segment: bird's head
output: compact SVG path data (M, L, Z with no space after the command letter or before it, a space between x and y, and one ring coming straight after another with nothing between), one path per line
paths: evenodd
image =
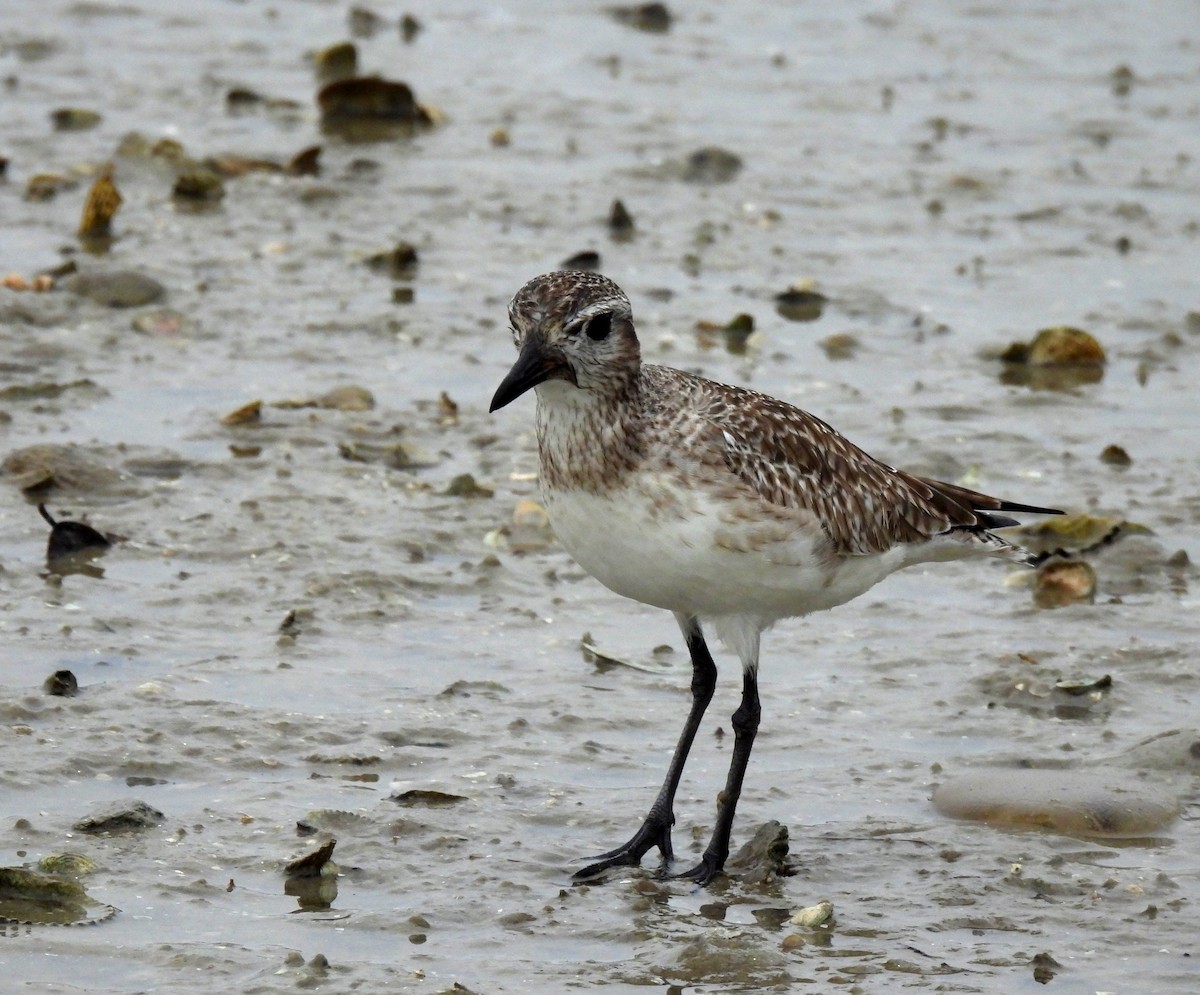
M551 381L563 381L583 391L617 391L637 374L640 364L640 351L633 324L629 299L614 282L598 274L581 271L559 271L536 277L519 290L509 306L509 320L519 357L496 391L489 410L494 412L537 385Z

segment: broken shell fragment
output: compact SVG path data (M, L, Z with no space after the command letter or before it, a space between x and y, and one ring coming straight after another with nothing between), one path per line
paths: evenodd
M263 402L260 398L241 406L220 418L221 425L234 426L257 423L261 421Z
M814 905L799 910L789 918L789 923L809 928L815 928L828 922L833 917L833 904L826 899Z
M104 168L91 187L84 205L78 234L85 238L101 238L111 234L111 222L123 200L113 180L113 168L110 164Z
M1080 560L1053 560L1046 563L1039 569L1034 588L1034 598L1039 607L1054 608L1085 601L1090 603L1095 597L1097 582L1095 570L1087 562Z
M50 874L61 874L78 877L93 873L98 869L99 865L91 858L83 854L72 852L47 855L39 860L37 866L38 871Z

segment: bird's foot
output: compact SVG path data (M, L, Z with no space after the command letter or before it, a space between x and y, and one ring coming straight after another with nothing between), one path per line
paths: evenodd
M706 851L701 858L699 863L685 871L671 875L672 878L690 880L702 888L710 883L717 877L722 874L725 861L724 858L711 854Z
M595 857L591 863L572 875L574 881L589 880L614 867L639 865L643 856L651 849L658 848L662 854L664 864L670 863L673 855L670 833L673 818L660 816L652 812L631 839L622 845Z

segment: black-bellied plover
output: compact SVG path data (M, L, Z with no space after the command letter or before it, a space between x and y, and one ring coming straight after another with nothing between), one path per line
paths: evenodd
M674 798L689 750L716 684L717 672L701 628L708 623L743 663L743 695L732 721L735 736L728 778L719 799L713 834L698 864L680 875L704 885L723 869L742 781L761 716L757 677L761 633L782 618L804 615L849 602L895 571L917 563L993 553L1029 564L1030 554L991 531L1018 523L1002 513L1058 514L1056 510L1003 501L969 489L899 471L869 456L817 417L773 397L641 361L629 300L613 281L592 272L560 271L537 277L515 294L508 311L519 358L495 393L489 410L495 411L535 387L541 487L552 525L563 546L588 573L620 595L674 612L693 665L691 708L663 784L642 825L628 842L596 858L574 876L586 879L614 866L635 865L655 846L670 866Z

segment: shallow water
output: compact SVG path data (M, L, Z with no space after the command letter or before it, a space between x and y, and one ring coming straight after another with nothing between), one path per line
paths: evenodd
M1104 842L948 820L928 802L938 779L992 760L1115 757L1153 733L1196 726L1196 571L1166 558L1195 548L1200 471L1195 460L1198 224L1197 53L1191 3L797 7L793 4L688 4L668 34L638 33L591 5L462 2L411 8L425 29L407 46L392 25L358 41L362 69L407 81L446 121L405 141L351 145L321 134L307 52L348 37L344 3L179 5L140 2L19 4L0 29L3 92L0 273L32 274L65 261L148 272L186 322L175 335L133 331L134 311L0 289L1 387L88 382L51 396L0 399L0 448L71 442L124 475L116 484L47 494L53 512L129 538L96 561L104 576L45 577L46 526L10 479L0 506L3 864L79 849L102 864L87 892L122 913L87 929L8 927L0 964L29 991L236 991L344 990L548 992L595 987L681 991L1035 991L1033 955L1052 953L1065 991L1182 992L1197 988L1197 823L1193 775L1177 770L1182 816L1154 839ZM763 641L764 718L735 831L735 846L768 818L788 825L797 873L769 885L646 888L640 871L589 888L570 885L575 860L626 839L655 791L687 706L687 658L670 616L624 602L590 582L552 542L520 555L492 536L535 491L531 399L489 418L486 404L512 359L504 303L526 279L589 247L632 298L647 356L800 402L888 461L1019 500L1126 517L1151 529L1099 552L1097 603L1043 611L998 562L914 568L833 613L781 625ZM176 209L170 171L146 158L117 158L117 241L103 258L78 251L74 235L89 179L45 203L22 198L30 175L100 166L129 131L176 138L195 157L231 152L282 159L321 141L320 178L254 174L226 181L226 198L207 213ZM1006 386L994 353L1050 324L1087 327L1110 354L1101 382L1064 391ZM682 858L703 846L728 757L736 666L722 656L723 681L679 792L675 845ZM318 844L295 833L304 818L338 838L339 894L330 911L301 913L283 890L283 865ZM90 839L70 827L93 809L134 797L165 812L164 825L135 836ZM219 419L247 401L305 399L349 383L374 393L370 412L265 407L261 424L225 427ZM362 263L403 238L421 252L412 305L392 304L392 281ZM697 147L733 150L746 165L729 184L683 183L678 167ZM812 279L831 301L817 323L784 321L772 298L796 279ZM693 327L752 312L758 332L747 357L705 346ZM837 924L788 950L775 916L830 899ZM1098 706L1064 714L1048 698L1054 681L1107 675L1114 685ZM229 115L224 94L238 85L298 105ZM344 455L398 442L428 464L408 470ZM53 132L48 114L65 105L103 113L92 131ZM603 223L614 196L636 217L636 238L615 243ZM403 807L389 797L413 788L464 796L456 805ZM578 649L582 633L643 669L597 666ZM66 667L83 687L73 700L45 696L42 679ZM460 472L494 489L491 499L445 495ZM842 332L859 340L851 359L832 359L820 342ZM1109 443L1131 454L1124 470L1099 461ZM1118 66L1134 70L1128 93L1115 93Z

